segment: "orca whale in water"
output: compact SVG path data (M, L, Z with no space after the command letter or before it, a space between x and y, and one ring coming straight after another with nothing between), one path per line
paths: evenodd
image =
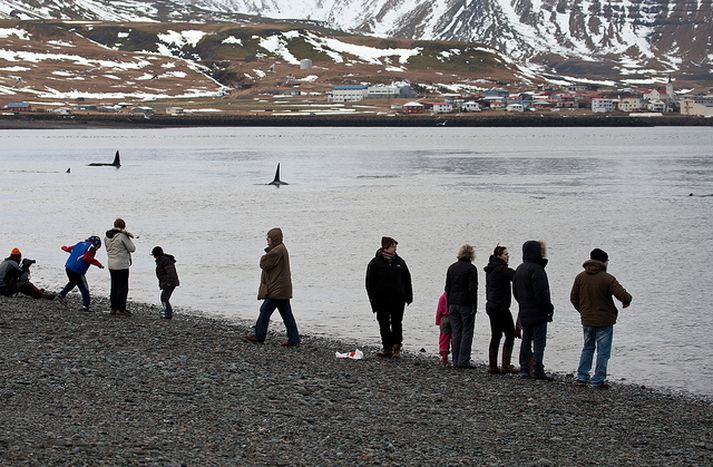
M288 185L288 183L280 180L280 163L278 163L274 179L272 182L268 183L268 185L280 186L281 185Z
M121 166L120 159L119 151L117 149L113 163L91 163L87 165L89 166L112 166L118 168Z

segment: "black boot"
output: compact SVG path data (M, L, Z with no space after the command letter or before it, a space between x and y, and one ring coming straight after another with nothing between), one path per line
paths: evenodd
M493 348L489 349L489 358L488 373L493 374L500 374L500 371L497 364L498 352L497 348L493 349L491 349Z
M513 366L511 364L511 359L512 355L513 347L503 347L502 362L500 372L504 374L517 374L518 370Z

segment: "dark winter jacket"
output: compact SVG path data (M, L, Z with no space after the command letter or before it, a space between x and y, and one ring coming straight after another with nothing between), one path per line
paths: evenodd
M619 283L614 276L606 272L606 263L594 260L588 260L583 265L585 270L576 276L570 295L571 303L580 314L582 325L597 327L612 325L616 323L618 311L612 299L613 295L627 307L633 298Z
M272 246L265 248L266 254L261 257L260 262L260 267L262 270L260 284L258 294L258 300L268 298L278 300L292 299L292 287L290 263L288 250L284 244L282 231L278 228L269 230L267 235L272 241Z
M489 259L489 263L484 269L486 276L486 311L490 314L491 310L509 310L511 303L511 283L516 270L509 268L507 263L498 257L491 255Z
M0 294L9 295L16 291L18 279L23 274L23 270L18 262L10 256L0 263Z
M472 306L475 312L477 308L477 291L478 285L477 268L466 258L461 258L457 261L448 267L446 278L445 290L447 297L448 305Z
M179 280L175 266L175 257L169 254L164 254L159 256L155 259L156 263L156 275L159 281L159 288L164 289L170 287L176 287L180 285Z
M390 262L382 254L382 249L378 249L375 256L370 262L367 267L365 283L368 296L372 307L372 311L376 313L378 306L398 306L404 303L412 304L413 298L413 294L411 276L405 261L400 256L395 255Z
M523 244L523 262L517 269L513 277L513 294L519 305L519 318L523 326L533 326L552 321L554 307L551 301L548 279L545 269L548 260L542 257L542 251L540 243L536 241L528 241Z

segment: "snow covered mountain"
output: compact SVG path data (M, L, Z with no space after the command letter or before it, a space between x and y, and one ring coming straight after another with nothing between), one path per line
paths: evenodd
M553 74L616 78L632 82L671 75L677 79L701 81L713 80L713 9L711 0L360 0L77 0L0 0L0 16L27 19L55 18L74 19L97 19L115 21L181 21L204 22L246 20L244 15L315 21L336 29L385 37L465 41L485 44L519 61Z

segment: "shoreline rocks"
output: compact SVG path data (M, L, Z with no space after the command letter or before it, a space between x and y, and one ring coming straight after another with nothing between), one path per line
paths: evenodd
M557 376L554 382L521 380L514 375L488 375L485 366L470 371L439 367L435 357L406 353L401 359L381 360L374 356L375 349L363 349L367 357L363 361L337 360L333 352L353 350L354 344L304 335L301 347L283 348L284 333L271 334L262 346L243 341L242 334L252 324L203 317L178 310L173 320L161 320L158 306L131 303L132 317L114 317L105 312L83 313L73 301L68 309L55 302L0 296L0 456L7 465L355 465L379 464L394 465L713 465L713 405L706 399L617 384L609 392L575 387L570 377ZM108 311L107 301L94 299L94 309Z
M573 114L546 112L519 113L495 112L486 114L397 115L392 117L373 115L300 115L282 116L245 114L241 115L188 115L174 116L157 114L148 119L141 115L95 114L59 115L43 113L28 113L0 118L0 129L31 129L84 128L170 128L193 127L281 127L320 126L343 127L424 127L443 126L446 119L447 127L642 127L665 126L713 126L713 119L702 117L677 114L666 114L654 117L646 117L623 114Z

